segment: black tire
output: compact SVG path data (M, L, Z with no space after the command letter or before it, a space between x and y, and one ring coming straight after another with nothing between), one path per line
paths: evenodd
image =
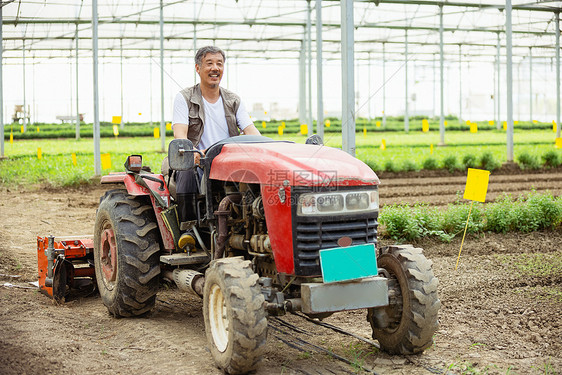
M139 316L149 312L154 306L159 284L160 265L159 260L160 242L158 228L152 205L142 197L129 196L125 190L110 190L100 200L100 204L96 216L94 242L94 258L96 278L101 297L110 314L119 317ZM116 256L112 257L112 245Z
M391 354L413 354L421 352L432 344L434 334L438 327L438 312L441 304L437 294L438 280L434 275L432 269L432 263L423 254L423 250L409 245L402 246L392 246L385 249L382 255L377 259L378 267L387 270L390 275L389 284L389 306L376 309L369 309L367 317L373 330L373 338L378 340L383 350ZM385 328L379 328L376 317L377 313L385 318L387 324Z
M226 372L230 374L243 374L255 369L261 360L265 346L267 334L267 321L264 306L265 299L258 283L258 276L251 268L250 261L245 261L240 258L225 258L213 261L206 272L204 290L203 307L206 333L212 355L217 365Z

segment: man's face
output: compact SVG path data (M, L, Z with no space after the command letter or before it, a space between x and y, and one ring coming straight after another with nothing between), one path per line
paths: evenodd
M201 84L210 88L217 88L222 78L224 67L224 60L221 53L208 53L203 57L201 65L196 64L196 71L199 75L201 80Z

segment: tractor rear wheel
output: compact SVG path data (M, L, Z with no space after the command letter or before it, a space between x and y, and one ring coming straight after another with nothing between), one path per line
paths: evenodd
M102 301L110 313L116 317L138 316L149 312L154 306L159 284L159 277L160 271L159 262L160 240L152 205L142 197L128 195L125 190L110 190L100 200L100 204L96 216L94 242L94 258L96 278Z
M245 261L240 258L224 258L213 261L206 273L204 289L203 306L206 333L212 355L217 365L226 372L230 374L244 374L256 368L262 357L267 334L267 320L263 304L265 300L258 282L258 276L251 268L250 261Z
M388 282L389 290L389 306L369 309L367 319L373 328L373 338L378 340L383 350L392 354L412 354L421 352L432 344L434 334L438 327L438 311L440 307L440 301L437 294L438 280L434 275L432 269L432 263L423 254L423 250L409 245L402 246L391 246L383 250L383 254L377 259L378 267L383 268L389 273L390 277Z

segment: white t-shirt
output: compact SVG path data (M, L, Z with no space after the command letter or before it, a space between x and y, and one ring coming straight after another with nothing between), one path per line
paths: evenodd
M219 100L214 103L210 103L203 98L203 105L205 116L204 131L201 137L198 147L201 150L205 149L217 142L229 137L228 127L226 120L222 96L219 96ZM184 96L180 92L176 96L174 103L173 120L172 124L180 123L181 124L189 124L188 106ZM238 127L241 131L253 123L243 103L241 102L236 114L236 119Z

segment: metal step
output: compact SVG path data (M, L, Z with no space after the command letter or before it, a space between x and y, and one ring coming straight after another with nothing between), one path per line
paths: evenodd
M205 263L211 261L208 255L204 253L193 253L189 254L185 253L174 253L176 254L164 255L160 256L160 262L171 265L181 265L200 264Z

